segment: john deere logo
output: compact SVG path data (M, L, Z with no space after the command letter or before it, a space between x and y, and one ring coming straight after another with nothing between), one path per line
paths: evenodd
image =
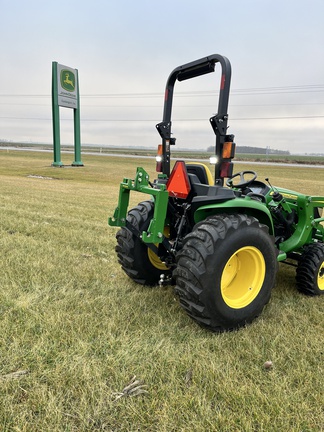
M61 85L63 89L70 92L74 92L75 90L75 75L72 71L64 69L62 69L61 72L60 77Z

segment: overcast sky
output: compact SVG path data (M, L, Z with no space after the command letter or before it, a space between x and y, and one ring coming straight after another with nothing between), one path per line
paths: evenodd
M101 0L47 0L0 0L1 27L0 74L0 139L52 143L51 78L53 61L77 69L79 73L81 108L81 143L128 146L155 146L161 141L154 125L162 120L163 97L166 80L175 67L214 53L225 55L232 63L232 78L229 111L229 133L234 134L237 145L250 145L290 151L294 153L324 153L324 0ZM206 148L214 144L215 139L208 119L217 112L218 73L215 73L176 84L173 117L173 132L179 148ZM62 143L73 143L73 110L60 107Z

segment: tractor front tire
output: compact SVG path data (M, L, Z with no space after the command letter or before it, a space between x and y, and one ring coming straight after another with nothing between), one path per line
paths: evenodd
M300 260L297 267L296 274L296 281L297 289L304 294L312 296L324 294L324 243L316 243L310 244L305 247Z
M148 285L152 286L158 284L162 272L167 276L171 275L171 271L147 245L127 227L122 227L116 234L117 243L116 250L118 261L127 275L137 283L144 285ZM129 211L127 217L127 221L140 233L147 230L154 213L154 205L152 201L145 201L140 203L134 208Z
M180 298L180 303L190 317L194 319L198 324L214 332L230 331L243 326L251 322L260 314L270 298L278 267L277 258L277 250L275 246L273 237L269 235L267 226L260 224L258 220L253 217L242 214L235 215L219 215L213 216L197 224L192 232L185 237L183 247L177 255L177 266L174 272L174 276L176 280L176 291Z

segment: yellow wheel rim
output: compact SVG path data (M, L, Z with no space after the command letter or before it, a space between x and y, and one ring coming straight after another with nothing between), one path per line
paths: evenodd
M324 262L323 262L319 270L317 279L317 283L320 290L324 290Z
M169 270L169 266L168 268L160 259L152 250L148 248L148 256L149 260L154 267L160 270ZM158 246L158 244L155 245Z
M148 248L148 256L149 260L154 267L160 270L165 271L171 269L165 265L160 259L152 250ZM164 236L168 238L169 236L170 238L170 229L167 225L164 229ZM156 244L154 245L158 247L158 244Z
M228 306L235 309L243 308L250 304L258 295L262 287L265 278L266 270L265 260L262 253L256 247L248 246L240 249L233 254L227 262L224 268L221 279L221 292L223 299Z

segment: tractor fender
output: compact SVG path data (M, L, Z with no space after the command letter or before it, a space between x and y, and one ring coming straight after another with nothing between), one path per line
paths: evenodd
M246 214L254 217L259 220L259 222L269 227L269 235L274 235L274 228L271 214L266 205L254 199L248 197L243 198L236 198L232 200L228 200L224 202L212 204L204 205L200 207L195 211L194 216L195 224L205 219L210 216L223 213L228 214Z

